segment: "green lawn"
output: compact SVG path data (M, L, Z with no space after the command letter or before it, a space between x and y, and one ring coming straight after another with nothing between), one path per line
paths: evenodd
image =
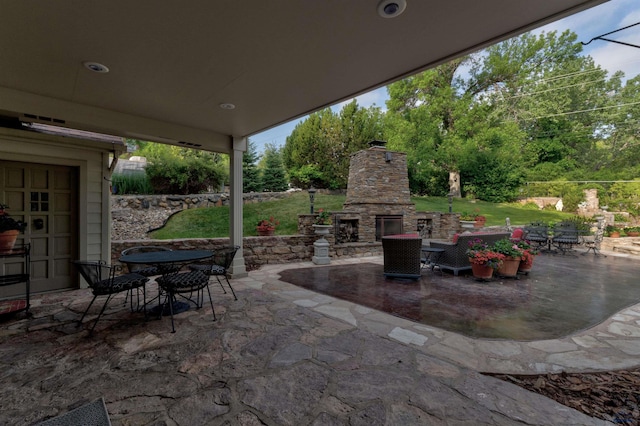
M225 206L209 208L186 210L173 216L164 228L153 232L150 236L155 239L194 238L208 238L227 237L229 233L229 208ZM292 235L297 233L298 214L308 214L310 210L308 192L302 191L282 200L244 205L243 235L248 236L257 235L255 227L260 219L273 217L280 222L275 235ZM535 221L555 222L575 216L573 214L545 210L543 211L513 203L498 204L464 199L453 199L452 212L465 212L483 214L487 219L486 226L504 225L506 216L510 218L512 225L525 224ZM412 201L416 203L416 211L433 211L448 212L448 201L446 197L412 197ZM345 199L345 195L332 195L316 194L314 206L316 211L321 208L331 211L341 211Z

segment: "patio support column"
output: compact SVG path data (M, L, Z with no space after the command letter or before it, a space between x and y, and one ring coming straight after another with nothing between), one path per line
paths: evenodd
M240 138L234 137L232 149L230 155L230 238L231 244L236 245L240 247L235 256L230 269L230 274L232 278L242 278L248 275L243 254L243 166L242 162L243 154L247 149L247 137Z

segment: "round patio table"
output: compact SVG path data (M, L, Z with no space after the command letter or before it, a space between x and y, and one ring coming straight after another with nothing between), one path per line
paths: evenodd
M161 271L168 271L164 275L177 272L175 266L209 258L213 256L214 252L210 250L176 250L172 251L160 251L135 253L119 257L119 261L123 263L154 265ZM180 313L189 310L189 303L173 300L172 305L174 314ZM150 310L153 313L160 313L161 305ZM168 311L161 314L169 314Z
M439 267L438 261L440 257L445 250L441 248L437 248L428 246L423 246L420 251L425 255L421 260L423 265L421 269L424 268L429 268L433 271L435 267ZM441 273L443 269L439 268Z
M160 266L170 264L186 263L204 259L214 256L214 252L210 250L174 250L172 251L161 251L137 253L121 256L118 260L123 263L142 264L147 264Z

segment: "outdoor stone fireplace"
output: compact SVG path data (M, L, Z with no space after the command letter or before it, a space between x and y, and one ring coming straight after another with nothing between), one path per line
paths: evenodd
M372 242L379 241L382 236L416 231L416 212L415 205L411 202L406 157L405 153L386 150L384 141L372 141L369 149L356 152L351 156L346 200L343 206L344 210L340 214L338 220L350 220L349 227L357 229L358 242Z

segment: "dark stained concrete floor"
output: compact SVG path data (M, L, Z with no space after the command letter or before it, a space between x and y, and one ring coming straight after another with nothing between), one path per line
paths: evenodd
M505 278L484 282L476 281L468 271L456 277L447 272L424 270L420 280L384 278L382 264L364 263L358 265L328 266L285 270L281 272L281 279L286 282L324 294L353 302L400 317L462 334L470 337L530 341L563 337L596 325L622 309L640 301L640 265L637 259L617 257L596 257L592 255L562 255L542 254L536 258L530 275L519 275L519 279Z

